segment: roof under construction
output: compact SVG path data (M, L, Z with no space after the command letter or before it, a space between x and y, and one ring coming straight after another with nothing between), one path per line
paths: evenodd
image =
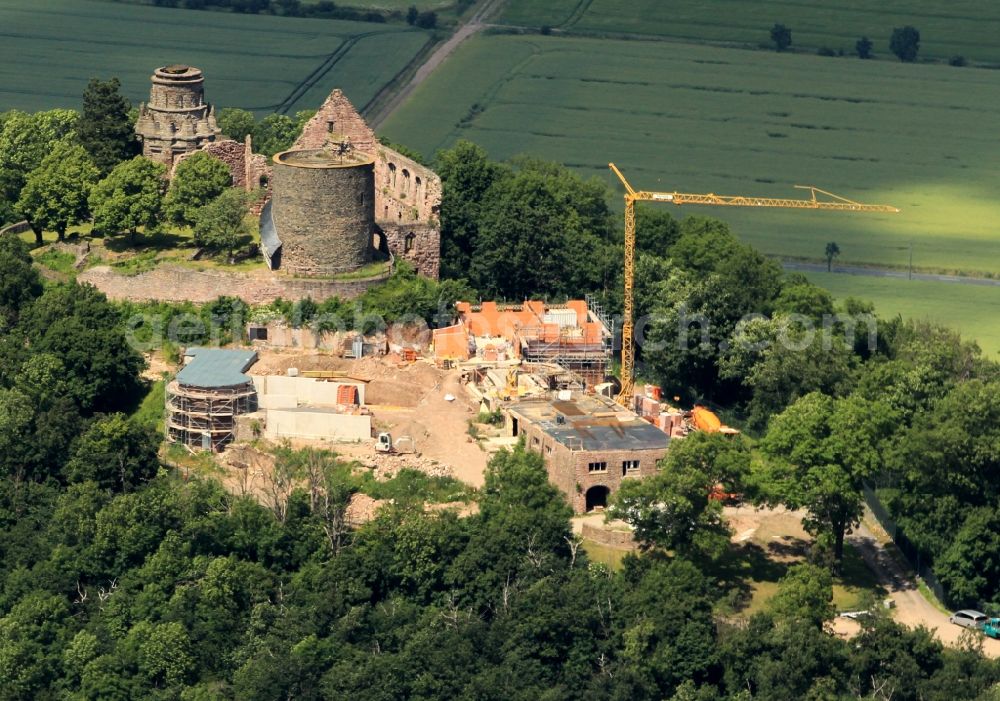
M192 347L185 350L185 361L189 356L191 360L177 374L177 382L184 386L210 389L217 388L237 387L251 382L250 377L245 373L258 357L255 350L235 350Z
M667 434L630 412L600 398L574 393L569 399L524 401L509 407L510 413L529 423L536 425L548 435L572 450L595 451L620 450L658 450L666 448L669 441Z

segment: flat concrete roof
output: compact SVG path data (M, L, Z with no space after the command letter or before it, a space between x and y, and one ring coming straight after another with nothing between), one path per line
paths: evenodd
M572 450L595 451L618 450L651 450L666 449L670 439L668 435L653 425L610 401L588 395L574 393L569 400L522 401L509 407L508 411L522 420L537 426L545 433Z
M176 379L180 385L204 388L217 388L236 387L251 382L251 378L245 373L258 357L255 350L236 350L192 347L186 349L184 355L193 358L178 373Z

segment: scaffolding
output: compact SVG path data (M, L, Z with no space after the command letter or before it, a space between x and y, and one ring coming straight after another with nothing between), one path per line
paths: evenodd
M257 411L258 403L256 390L252 382L229 387L206 388L183 385L175 380L167 385L166 396L167 418L166 424L168 440L182 444L193 449L220 452L235 438L237 416Z
M587 386L592 387L604 381L610 357L610 349L605 343L585 343L574 333L574 329L564 330L555 338L545 338L543 334L533 329L523 329L521 333L522 339L522 359L529 363L552 363L581 378Z

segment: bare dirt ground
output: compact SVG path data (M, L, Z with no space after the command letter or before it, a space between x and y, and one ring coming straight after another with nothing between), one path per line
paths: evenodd
M353 377L367 381L365 401L372 414L376 431L388 431L395 441L406 435L413 439L418 457L399 456L398 462L413 461L418 469L429 464L437 463L448 468L447 473L476 488L483 486L485 469L489 456L468 433L468 420L478 414L478 403L469 396L461 382L461 370L444 371L423 360L404 365L391 356L384 358L369 357L356 361L319 353L262 349L250 373L259 375L282 374L292 367L302 370L335 370L348 372ZM338 444L334 449L345 456L368 462L374 458L373 443ZM448 395L455 398L451 401L444 399Z

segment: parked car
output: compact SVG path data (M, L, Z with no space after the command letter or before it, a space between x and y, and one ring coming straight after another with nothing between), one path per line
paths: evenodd
M949 618L950 622L960 626L975 629L982 629L988 618L984 613L974 610L965 609L953 613Z
M983 633L988 637L996 639L1000 639L1000 618L991 618L983 625L982 629Z

